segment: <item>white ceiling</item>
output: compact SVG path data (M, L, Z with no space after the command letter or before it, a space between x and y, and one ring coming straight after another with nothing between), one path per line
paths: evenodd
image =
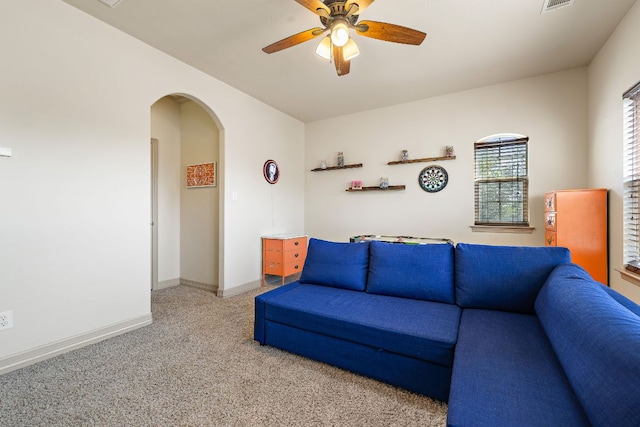
M575 0L573 5L541 15L543 0L377 0L361 14L360 19L388 22L424 31L428 35L421 46L410 46L376 40L354 35L362 54L351 62L351 73L338 78L333 65L315 56L315 47L322 37L270 55L261 52L261 48L291 35L320 25L319 17L292 0L123 0L113 9L96 0L63 0L68 3L152 46L294 117L307 122L577 67L588 65L636 0Z

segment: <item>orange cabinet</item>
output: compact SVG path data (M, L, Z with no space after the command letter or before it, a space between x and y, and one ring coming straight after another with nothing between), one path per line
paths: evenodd
M262 236L263 253L262 285L265 285L265 274L282 276L282 284L284 284L286 277L301 272L303 268L307 252L307 237L296 235L276 235L272 236Z
M587 189L583 190L563 190L545 193L545 246L567 247L571 252L572 262L581 266L597 281L607 285L608 281L607 193L607 189Z

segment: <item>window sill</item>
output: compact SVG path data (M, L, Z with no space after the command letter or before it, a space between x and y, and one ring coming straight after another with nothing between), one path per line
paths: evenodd
M479 232L502 233L510 233L527 234L531 234L535 229L534 227L514 226L482 226L474 225L470 226L473 232Z
M622 279L636 286L640 286L640 275L627 270L623 267L619 269L615 269L620 273Z

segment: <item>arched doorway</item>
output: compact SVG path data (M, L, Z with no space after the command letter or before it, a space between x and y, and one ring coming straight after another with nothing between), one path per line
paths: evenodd
M221 230L222 219L221 214L222 189L221 182L221 150L223 131L214 113L195 98L180 93L161 98L151 106L152 216L152 290L183 284L217 292L220 286ZM213 181L187 182L187 171L204 169L213 173Z

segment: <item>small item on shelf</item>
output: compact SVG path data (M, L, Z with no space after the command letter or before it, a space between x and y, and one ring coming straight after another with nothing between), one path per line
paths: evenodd
M326 160L322 160L320 166L321 169L327 169L327 164Z
M342 151L339 151L338 153L337 162L337 166L340 167L344 167L344 156Z
M453 157L455 156L454 147L452 146L446 146L445 149L445 156L448 157Z
M381 189L385 189L389 187L389 181L387 177L381 177L379 186Z
M401 161L404 162L409 161L408 150L404 149L406 150L402 150L401 157Z
M362 190L362 181L358 180L355 180L351 182L351 189L354 190Z

